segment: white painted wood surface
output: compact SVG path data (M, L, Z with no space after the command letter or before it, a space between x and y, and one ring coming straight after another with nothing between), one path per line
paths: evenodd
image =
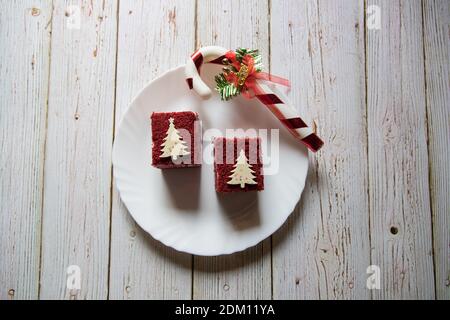
M1 150L0 159L0 299L36 299L38 295L39 273L39 263L41 236L42 193L47 92L48 87L51 5L49 1L20 2L0 1L0 146Z
M195 31L194 19L195 15L195 2L183 0L173 1L131 1L120 1L119 22L117 80L116 111L116 127L130 102L148 82L169 69L185 63L186 55L194 51ZM122 203L114 186L112 220L111 249L110 299L191 299L192 255L179 253L154 240L137 226Z
M42 235L42 252L40 298L45 299L106 299L108 291L111 170L111 151L113 132L115 62L116 53L117 1L83 1L80 5L80 28L68 28L68 21L75 14L67 9L72 1L55 1L54 6L52 24L50 83L48 108L48 125L46 138ZM71 265L79 266L81 273L81 290L66 288L67 268Z
M445 0L423 1L425 63L426 83L426 94L428 121L428 128L431 202L433 217L434 252L436 287L436 298L450 300L450 190L449 186L450 176L450 162L449 158L450 152L450 69L448 61L450 57L450 2Z
M258 245L243 252L231 256L209 257L194 257L193 288L193 299L271 299L271 254L270 249L271 243L269 238ZM264 56L263 64L268 65L269 58L268 2L257 0L247 1L210 0L206 1L199 1L197 16L198 21L197 36L197 47L209 45L218 45L229 48L248 47L260 48Z
M449 4L447 0L386 0L216 1L208 0L102 1L0 0L0 237L0 299L155 299L306 299L411 299L450 299L449 180L450 73ZM310 156L310 169L303 197L293 215L277 233L257 246L235 255L213 258L195 257L166 248L139 229L122 204L111 177L111 150L115 128L131 100L146 83L163 72L182 63L197 46L213 44L233 48L244 46L261 48L270 71L292 80L291 97L309 122L314 122L327 145L318 154ZM366 289L366 269L371 263L380 266L381 290ZM365 8L372 5L380 7L381 26L379 30L365 28ZM81 290L66 289L68 265L79 265L81 270ZM69 5L81 8L80 28L70 28L74 14Z
M424 68L422 19L421 1L412 0L399 2L385 1L369 1L368 5L378 5L381 9L381 30L367 30L368 139L369 145L369 182L372 258L372 263L381 267L382 290L374 291L374 299L431 299L435 297L429 188Z
M319 136L324 139L326 147L317 154L310 157L310 168L306 187L297 210L282 229L274 235L273 268L274 298L287 299L370 299L370 293L366 288L366 269L370 264L369 223L367 185L367 141L365 129L364 33L363 28L364 11L363 4L358 1L292 1L272 2L271 21L272 39L271 46L272 72L291 78L293 87L292 95L296 105L309 123L317 123Z

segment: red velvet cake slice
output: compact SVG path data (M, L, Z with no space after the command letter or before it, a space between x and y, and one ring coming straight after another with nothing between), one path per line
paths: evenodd
M152 142L152 166L163 169L172 168L195 167L201 165L201 150L202 140L201 123L196 112L184 111L182 112L154 112L151 116Z
M261 138L228 138L220 137L214 139L214 157L215 187L217 192L236 192L259 191L264 190L264 181L261 154Z

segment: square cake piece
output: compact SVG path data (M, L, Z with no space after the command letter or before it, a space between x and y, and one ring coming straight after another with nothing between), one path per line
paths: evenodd
M202 136L201 123L197 113L189 111L181 112L154 112L151 116L152 146L152 166L162 169L173 168L196 167L201 165L202 155Z
M261 138L231 138L219 137L214 139L214 159L215 187L217 192L236 192L259 191L264 190L264 180L261 155Z

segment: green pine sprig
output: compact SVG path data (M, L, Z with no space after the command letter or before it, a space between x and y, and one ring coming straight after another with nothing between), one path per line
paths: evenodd
M249 55L253 57L255 64L254 66L257 72L258 72L262 71L263 67L262 60L262 55L260 54L258 49L257 49L238 48L235 52L236 52L236 59L240 62L242 63L243 57L248 54Z
M226 79L224 74L222 73L220 74L215 76L216 85L216 89L219 93L221 97L221 99L227 101L231 99L231 98L240 94L240 89L236 87L233 83L229 83Z
M227 81L224 72L215 77L216 89L219 93L221 97L221 99L227 101L241 93L241 88L234 85L234 84ZM249 55L253 57L254 61L254 67L257 72L262 71L262 57L258 49L239 48L235 50L237 62L238 60L241 64L245 55ZM238 72L235 67L230 64L227 67L228 71L234 72Z

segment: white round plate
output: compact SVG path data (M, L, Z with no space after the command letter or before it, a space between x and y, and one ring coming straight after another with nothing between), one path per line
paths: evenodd
M162 75L147 85L133 101L123 117L116 136L112 155L115 181L122 200L135 220L141 228L166 245L187 253L209 256L234 253L255 245L276 231L284 222L294 209L299 200L304 187L308 166L307 151L260 102L239 97L223 103L216 93L209 100L203 100L187 87L184 75L184 66L180 66ZM263 162L271 162L270 166L265 163L265 191L224 194L215 193L211 137L204 136L203 147L203 165L199 168L159 170L151 166L151 137L150 116L152 112L186 111L190 110L198 113L202 121L203 131L213 128L220 130L211 135L225 134L225 129L269 129L267 137L262 136ZM215 66L204 65L201 70L206 83L213 87L213 75L221 71ZM271 137L272 129L279 129L279 151L270 149L276 140Z

